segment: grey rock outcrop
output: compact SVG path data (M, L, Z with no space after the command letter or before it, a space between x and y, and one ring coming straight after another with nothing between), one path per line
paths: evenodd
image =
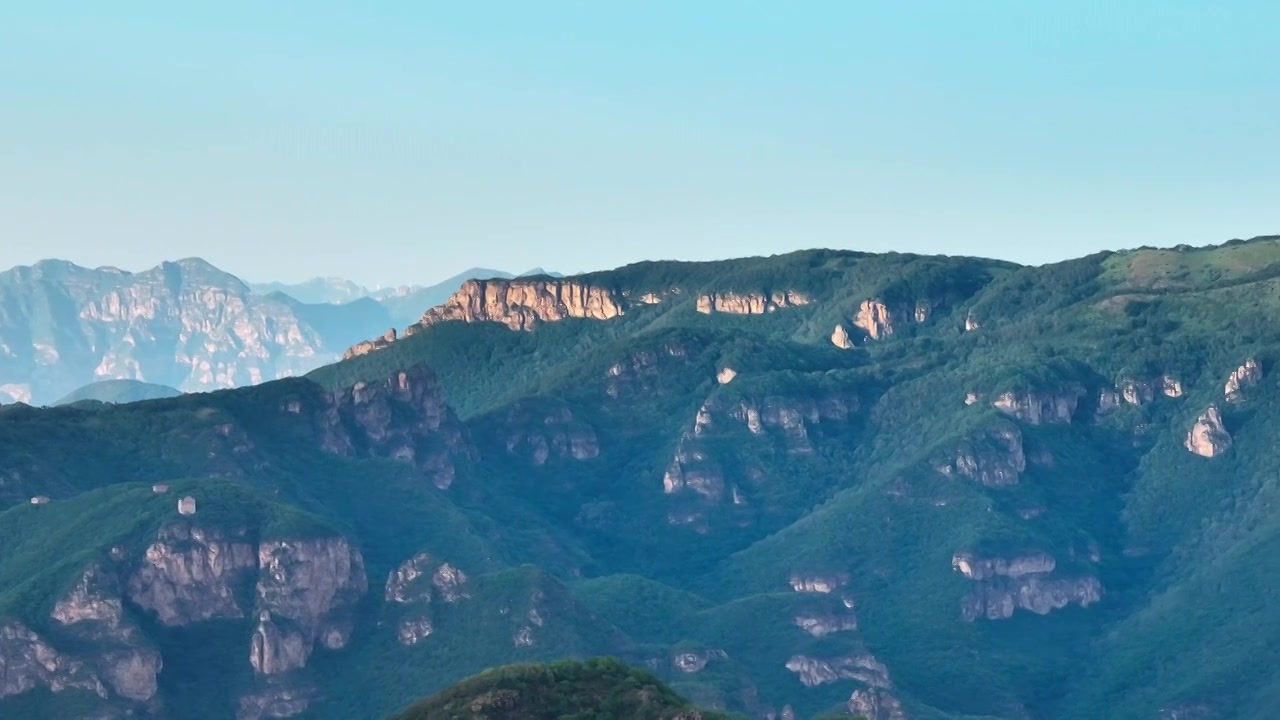
M1064 576L1056 573L1057 564L1054 558L1046 553L1032 553L1009 557L980 557L968 552L954 554L952 562L953 569L975 583L975 587L961 602L962 617L969 622L984 617L994 620L1009 618L1018 609L1044 615L1072 604L1087 607L1101 600L1103 589L1097 578L1085 575Z
M95 565L89 568L69 593L57 601L50 616L85 646L94 648L93 656L87 659L115 694L133 701L144 702L154 697L158 689L157 676L162 667L162 656L143 637L139 629L126 618L118 581L114 575Z
M1233 441L1224 424L1217 406L1211 405L1197 420L1189 430L1183 445L1188 451L1207 458L1217 457L1230 449Z
M552 459L561 460L587 460L598 457L600 450L597 434L590 425L578 419L566 403L560 402L547 403L524 400L513 404L507 414L501 431L507 452L512 455L524 458L533 466L542 466Z
M836 633L856 630L858 626L856 616L849 614L842 615L826 614L822 615L814 614L801 614L794 617L794 624L815 637L823 637Z
M321 444L326 451L339 455L384 457L416 465L439 489L449 488L456 476L456 460L477 457L466 428L447 404L443 389L433 372L423 365L415 365L379 382L358 382L350 388L329 395L320 416Z
M221 532L208 530L186 524L175 524L163 528L146 551L144 560L127 580L127 596L133 603L156 614L162 624L178 626L216 618L243 618L246 612L237 596L246 574L258 569L255 547L244 538L226 537Z
M956 475L972 479L987 487L1002 487L1016 484L1027 465L1021 432L1014 425L1003 426L977 434L960 443L953 455L937 465L936 469L944 475Z
M1238 402L1244 399L1244 391L1248 388L1255 386L1262 380L1262 369L1256 359L1250 358L1239 367L1232 371L1224 386L1224 396L1227 402Z
M821 659L799 655L791 657L786 664L786 668L797 675L802 683L807 687L815 687L848 679L856 680L874 688L888 688L892 687L887 667L872 655L864 653L835 658Z
M864 717L868 720L906 720L907 717L900 701L891 694L882 689L859 689L852 694L847 706L851 715Z
M1076 384L1055 391L1005 392L999 395L992 403L995 408L1010 416L1033 425L1071 423L1080 399L1084 394L1084 389Z
M316 643L333 650L344 648L350 637L353 607L368 589L362 556L341 537L298 540L274 540L261 543L258 549L259 578L256 589L259 623L251 643L250 662L260 674L276 674L304 666Z
M83 690L107 699L109 693L100 678L82 661L61 653L39 635L21 623L10 622L0 626L0 698L16 695L38 688L46 688L55 693L70 689Z

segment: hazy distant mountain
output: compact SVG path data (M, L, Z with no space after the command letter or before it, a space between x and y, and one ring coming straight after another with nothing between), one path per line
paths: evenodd
M388 327L403 328L419 320L425 309L442 303L462 285L466 280L474 278L494 278L509 279L514 277L511 273L485 268L473 268L431 286L391 288L378 291L372 295L383 304L390 316L391 322Z
M256 293L263 295L282 293L304 303L323 304L331 304L344 303L372 295L373 291L346 279L334 277L322 278L318 277L301 283L284 283L278 282L250 283L249 287Z
M385 308L373 301L339 305L310 305L283 294L261 295L238 278L198 258L189 258L136 273L110 268L88 269L62 260L49 260L0 272L0 400L49 403L82 386L102 379L131 379L157 383L189 391L231 387L300 374L334 359L345 346L388 327L391 320Z
M94 382L76 390L53 403L56 406L68 405L84 401L96 401L110 403L126 403L146 400L176 397L182 394L179 390L168 386L134 380L121 379Z

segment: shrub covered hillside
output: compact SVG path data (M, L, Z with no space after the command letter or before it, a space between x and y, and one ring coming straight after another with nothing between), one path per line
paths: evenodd
M1280 702L1280 616L1271 603L1280 547L1280 325L1280 238L1260 238L1204 248L1135 249L1034 268L972 258L814 251L713 263L647 263L590 275L468 281L403 332L366 341L314 374L243 389L117 405L86 403L50 409L0 406L0 664L2 716L377 719L489 667L609 655L648 672L697 707L761 719L863 715L874 720L1262 719ZM478 680L537 678L553 669L524 669Z
M726 717L718 713L698 711L647 672L631 669L614 660L598 659L585 662L559 662L546 665L516 665L493 669L459 683L395 716L390 720L558 720L569 718L601 720L719 720Z

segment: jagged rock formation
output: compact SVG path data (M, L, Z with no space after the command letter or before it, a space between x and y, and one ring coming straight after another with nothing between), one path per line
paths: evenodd
M513 330L531 330L540 322L554 322L569 318L606 320L623 315L629 304L622 294L611 289L587 284L577 280L516 279L512 280L469 280L442 305L427 310L420 322L406 330L406 336L441 322L458 321L470 323L483 322L497 322Z
M857 654L849 656L826 659L819 659L800 655L791 657L786 664L787 669L797 674L802 684L808 687L815 687L847 679L857 680L874 688L890 688L891 684L887 668L871 654Z
M722 650L709 650L696 652L685 652L677 654L673 657L671 662L673 667L680 672L688 674L695 674L701 672L712 660L727 659L727 654Z
M508 453L526 459L531 465L538 466L546 464L549 459L589 460L598 456L600 451L598 437L591 426L577 419L567 404L561 401L549 404L525 400L513 404L507 414L503 427L504 443Z
M398 340L397 331L395 328L390 328L381 336L355 344L346 350L343 355L342 359L347 360L379 350L389 346Z
M336 358L341 348L367 331L370 323L385 323L385 311L375 303L341 311L326 307L304 309L287 297L258 295L242 281L196 258L164 263L146 272L131 273L111 268L87 269L62 261L46 261L0 273L0 378L6 380L0 394L14 401L50 403L80 387L99 380L126 379L153 382L188 391L204 391L251 384L302 374ZM48 307L48 313L27 313L23 308ZM321 317L341 318L340 322L318 322Z
M907 718L900 701L889 693L879 689L858 690L853 693L847 705L848 710L852 715L864 717L868 720L906 720Z
M56 693L71 689L85 690L106 699L108 693L101 680L81 661L60 653L43 638L21 623L10 622L0 626L0 698L23 693L38 688L46 688Z
M967 439L956 449L954 456L937 465L937 470L945 475L959 475L976 481L987 487L999 487L1012 485L1017 483L1021 473L1025 471L1027 462L1023 447L1022 433L1012 425L982 433Z
M1126 377L1119 380L1113 388L1105 388L1100 392L1097 411L1099 415L1105 415L1118 409L1124 404L1139 406L1150 404L1159 394L1169 398L1180 398L1183 394L1181 382L1172 376L1167 374L1159 377L1150 378L1136 377Z
M970 553L957 553L953 558L952 567L968 579L975 582L977 586L961 602L962 617L969 622L984 617L992 620L1010 618L1018 608L1043 615L1071 604L1087 607L1101 599L1102 587L1098 579L1090 576L1065 577L1055 576L1056 560L1043 552L1013 557L978 557Z
M466 587L468 579L465 573L446 562L441 562L429 553L420 552L404 562L390 574L386 583L384 595L387 602L410 606L410 610L403 614L397 626L397 638L401 644L408 646L416 645L435 632L429 605L437 599L452 603L468 598Z
M721 313L744 315L759 315L787 308L806 305L813 301L806 294L793 290L768 293L714 292L701 294L696 301L696 310L702 314Z
M266 720L272 718L287 718L296 716L306 712L316 693L307 687L298 687L286 684L282 686L269 686L264 690L243 695L239 699L236 720Z
M475 452L466 429L448 406L443 390L434 374L424 366L418 365L398 372L386 380L375 383L360 382L349 389L331 394L321 415L322 446L328 451L339 455L385 457L415 464L441 489L449 488L456 475L455 458L475 458Z
M1232 371L1224 386L1224 396L1227 402L1240 402L1243 398L1243 390L1256 385L1262 380L1262 369L1256 359L1250 358L1238 368Z
M794 591L800 593L809 593L830 594L847 584L849 580L848 576L844 574L834 575L793 575L789 582Z
M78 641L94 648L97 656L89 662L97 668L97 673L116 695L137 702L145 702L155 696L158 689L157 676L163 665L160 653L145 641L140 630L125 617L118 579L112 574L95 565L88 569L74 588L56 603L51 617L70 632Z
M841 349L850 349L854 347L853 341L843 324L837 324L834 329L830 337L832 344Z
M1030 392L1003 392L992 403L995 408L1010 416L1033 425L1067 423L1072 421L1080 399L1086 391L1078 385L1072 385L1053 392L1034 391Z
M697 349L683 342L666 342L653 347L633 351L630 355L610 365L605 371L605 394L610 400L621 401L652 393L661 395L667 393L671 375L690 362L690 355Z
M852 614L842 615L824 614L826 615L802 614L794 618L794 624L812 635L819 638L836 633L856 630L858 626L856 617Z
M970 580L983 580L999 576L1015 578L1027 575L1052 573L1056 567L1056 561L1052 556L1045 553L1039 553L1009 558L998 557L990 558L981 558L969 553L955 553L952 563L953 568Z
M1211 458L1221 455L1232 447L1232 439L1226 428L1216 405L1211 405L1200 416L1188 432L1184 445L1188 451L1207 458Z
M223 532L184 524L174 524L162 528L145 553L144 561L127 579L127 593L130 601L156 614L162 624L177 626L218 618L238 618L247 615L237 596L237 590L246 574L257 570L256 548L246 537L227 537Z
M790 453L803 455L814 452L814 442L832 427L843 427L859 407L858 397L851 393L823 393L812 396L785 396L745 397L713 395L697 411L692 429L681 438L675 454L663 475L663 486L665 494L674 495L687 491L693 492L712 502L720 501L728 487L721 465L706 447L705 439L712 434L745 430L750 436L769 437ZM737 506L746 503L741 490L733 485L732 500ZM688 524L677 519L672 520L672 524Z
M896 313L879 300L871 299L863 302L853 320L853 324L863 330L871 340L880 340L894 334L899 317L902 313Z
M250 663L259 674L272 675L303 667L317 642L330 650L342 649L348 643L352 626L351 613L355 604L368 589L362 555L341 537L300 540L262 542L257 549L259 577L256 589L259 622L251 644Z

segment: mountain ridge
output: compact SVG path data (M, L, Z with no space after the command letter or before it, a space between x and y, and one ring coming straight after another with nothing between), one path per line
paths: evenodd
M196 500L195 519L179 517L175 498L154 500L164 512L117 561L127 581L169 524L207 521L225 534L244 523L218 497L265 497L247 505L317 522L361 555L368 589L354 604L335 604L352 629L333 649L292 615L266 621L246 610L205 656L228 682L205 688L181 661L185 634L215 631L204 619L164 632L136 600L120 598L166 661L150 699L86 696L89 703L153 714L177 701L176 687L204 688L212 710L376 718L482 668L517 661L612 655L649 670L695 704L763 719L856 713L880 720L1064 718L1260 717L1280 688L1258 665L1280 633L1265 594L1277 537L1274 445L1280 425L1279 332L1268 320L1280 294L1280 238L1201 248L1102 253L1042 268L973 259L817 251L704 265L652 263L577 278L521 280L547 292L509 295L510 280L493 303L446 302L418 330L381 348L299 377L242 389L114 407L0 410L0 533L57 513L94 492L130 500L157 482ZM47 618L69 587L33 569L26 615L0 610L63 653ZM309 649L261 674L245 658L271 644ZM64 701L75 692L7 691L0 704ZM67 546L109 558L113 548L68 535ZM276 588L268 597L294 597L307 583ZM90 558L69 553L68 578Z

